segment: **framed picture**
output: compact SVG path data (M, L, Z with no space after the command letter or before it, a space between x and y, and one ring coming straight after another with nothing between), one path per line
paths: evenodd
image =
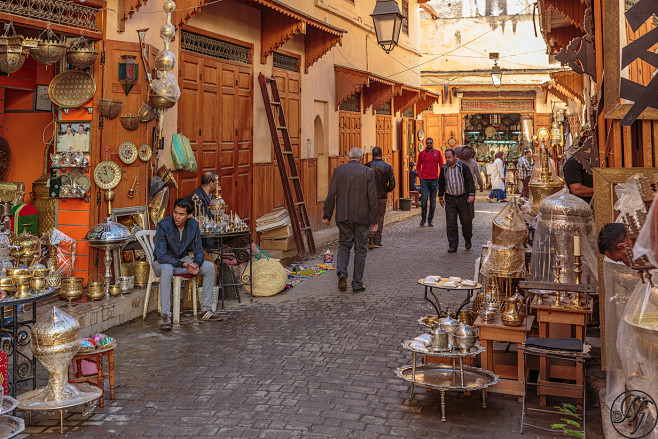
M121 252L121 259L124 264L130 263L134 262L134 250L127 250Z
M48 93L48 85L37 85L34 101L34 111L44 111L51 112L53 108L53 104L51 100Z
M111 220L123 225L129 229L133 237L137 231L144 230L149 230L150 222L149 224L148 206L133 206L135 207L113 208L111 215ZM143 254L140 244L134 238L124 246L125 250L115 249L113 251L114 270L117 276L121 276L121 267L125 264L131 263L138 259L138 253ZM144 253L144 259L146 258Z
M86 153L90 152L91 138L91 121L56 121L56 143L55 148L57 153L76 151Z

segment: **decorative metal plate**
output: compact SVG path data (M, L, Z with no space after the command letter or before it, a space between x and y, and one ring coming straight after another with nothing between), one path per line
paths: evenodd
M102 189L107 190L112 189L117 186L121 178L121 170L115 162L111 161L103 161L96 166L94 173L94 182Z
M67 108L73 108L81 106L93 98L96 90L96 85L92 77L86 72L79 70L69 70L54 77L49 86L48 91L49 96L53 103L60 107Z
M120 160L124 163L129 165L135 162L138 156L137 148L134 143L130 142L131 141L126 141L121 144L118 149L118 153Z
M423 141L425 136L425 133L423 129L419 129L417 134L418 138L419 141Z
M493 126L489 125L485 130L485 135L490 138L494 136L496 134L496 130Z
M64 186L70 186L72 185L72 181L70 177L66 174L61 174L60 177L61 185Z
M140 159L145 162L150 160L152 156L152 149L150 145L148 144L141 144L138 151L139 157Z
M66 175L71 179L72 183L80 187L86 191L84 192L88 192L91 186L91 181L89 177L79 169L75 168L71 169Z
M453 372L452 365L443 364L439 365L434 364L416 365L414 378L414 375L412 366L405 366L397 369L396 374L401 378L411 383L424 387L437 390L470 391L484 389L498 383L499 377L490 371L465 365L463 367L463 372L464 384L462 385L459 371Z

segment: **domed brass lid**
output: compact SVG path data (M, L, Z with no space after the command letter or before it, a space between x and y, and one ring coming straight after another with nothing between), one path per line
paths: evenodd
M79 332L80 326L78 321L57 307L53 306L52 310L45 315L36 323L32 329L32 343L38 348L48 346L56 346L78 341L80 340Z
M114 222L108 217L103 222L92 227L86 235L85 239L93 243L105 243L118 242L130 239L131 237L131 233L129 229L121 224Z

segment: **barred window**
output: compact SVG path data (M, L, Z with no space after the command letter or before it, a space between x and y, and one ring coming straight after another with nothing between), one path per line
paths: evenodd
M354 93L348 98L343 101L339 106L340 110L354 112L360 113L360 93Z
M401 13L403 17L401 26L401 30L404 34L408 35L409 34L408 27L408 18L409 4L407 0L402 0L401 6Z
M376 114L379 115L391 115L391 102L389 99L389 101L383 104L376 110Z
M181 31L181 49L220 59L248 64L251 64L251 49L234 43L205 36L186 31Z
M275 52L273 55L273 67L295 72L299 72L299 58L294 57Z

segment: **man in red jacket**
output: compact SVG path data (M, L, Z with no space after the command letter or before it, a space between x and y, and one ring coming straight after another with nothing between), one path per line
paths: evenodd
M428 226L433 227L433 220L436 204L436 198L438 189L439 169L444 163L443 157L441 152L433 148L433 138L427 138L425 150L421 151L418 156L416 168L420 179L421 197L421 220L420 227L424 226L427 220ZM430 203L428 213L427 208L428 198Z

